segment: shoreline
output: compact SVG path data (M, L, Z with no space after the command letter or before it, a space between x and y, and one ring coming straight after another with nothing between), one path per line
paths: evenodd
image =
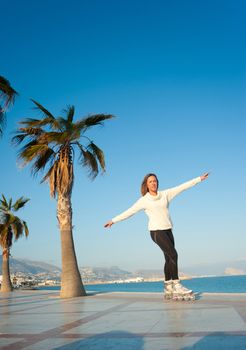
M158 282L162 282L164 281L164 277L159 277L161 278L152 278L140 280L135 280L137 281L131 280L123 280L107 281L97 280L99 281L84 282L82 278L82 281L84 285L91 285L110 284L116 284L141 283ZM246 274L241 274L239 275L212 275L192 276L181 276L179 279L182 281L187 281L195 279L214 278L224 278L229 277L227 278L233 277L246 276ZM53 286L58 286L57 284Z

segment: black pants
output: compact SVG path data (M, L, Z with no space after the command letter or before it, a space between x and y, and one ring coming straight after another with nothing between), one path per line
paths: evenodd
M166 230L162 230L150 231L151 237L154 242L160 247L164 254L165 259L164 270L165 280L174 280L178 279L178 255L175 246L174 239L171 228Z

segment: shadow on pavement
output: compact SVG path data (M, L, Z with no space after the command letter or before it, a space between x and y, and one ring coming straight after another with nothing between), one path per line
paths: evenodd
M222 332L214 332L204 337L197 342L191 346L188 346L181 349L182 350L245 350L246 348L246 336L240 335L235 335Z

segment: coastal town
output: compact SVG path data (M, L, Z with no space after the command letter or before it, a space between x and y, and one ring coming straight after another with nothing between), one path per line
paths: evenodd
M57 266L38 261L32 261L25 259L19 259L11 257L10 262L10 270L11 282L14 288L36 289L48 286L55 286L59 287L61 282L61 268ZM130 271L117 266L105 267L98 267L87 266L78 268L84 285L95 284L106 284L129 283L150 282L163 281L163 271L160 269L153 269ZM206 274L202 269L193 272L188 270L180 271L180 279L190 279L196 277L228 276L239 275L245 275L246 271L245 266L245 261L241 260L233 263L221 265L218 269L211 269L207 266L205 270ZM0 274L0 284L1 286L2 277ZM1 270L1 260L0 258L0 272Z
M115 266L108 268L99 268L88 267L80 268L81 277L84 284L116 283L134 283L149 281L158 281L164 279L161 275L161 271L141 271L132 273L121 269ZM60 286L60 279L61 273L60 268L56 270L36 273L26 272L17 271L11 274L11 281L14 288L36 288L44 286ZM2 277L0 274L0 283Z

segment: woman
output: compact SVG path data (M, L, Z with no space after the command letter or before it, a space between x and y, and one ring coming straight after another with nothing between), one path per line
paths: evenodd
M103 227L110 228L113 224L128 218L141 210L144 210L149 219L148 226L152 240L160 247L164 254L165 260L164 270L165 280L165 297L170 298L174 297L174 298L186 295L189 296L192 292L180 284L178 273L178 255L175 247L174 238L172 232L172 222L168 210L170 201L183 191L192 187L202 181L208 178L209 174L208 172L196 178L175 187L162 191L158 191L159 182L157 177L154 173L149 173L144 177L141 188L142 197L131 207L105 224Z

